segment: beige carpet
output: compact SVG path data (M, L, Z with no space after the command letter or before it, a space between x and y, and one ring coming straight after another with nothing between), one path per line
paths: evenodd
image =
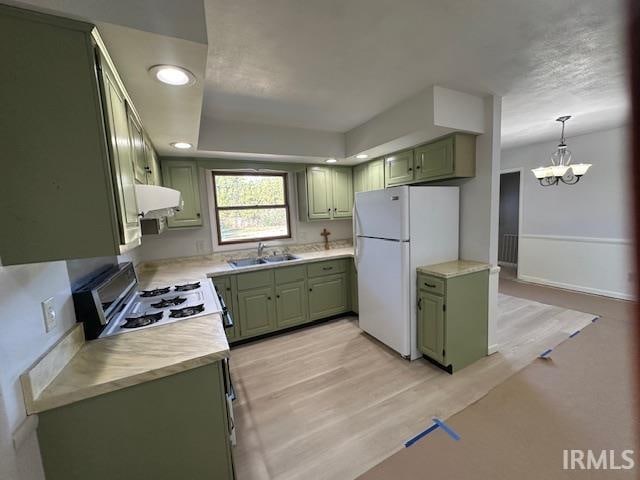
M638 430L638 416L633 407L633 387L638 375L634 365L630 341L634 320L634 303L501 279L500 291L573 308L587 309L601 315L600 319L554 349L548 360L537 360L504 382L479 401L445 420L462 438L457 443L439 428L409 448L403 449L362 476L363 480L434 478L518 480L557 479L597 479L640 478L640 450L634 435ZM563 470L563 449L614 450L619 465L621 449L635 449L635 470Z
M517 298L500 295L499 335L505 346L501 352L483 359L451 376L423 360L408 362L359 330L356 318L350 317L234 348L231 355L233 376L238 395L235 407L238 441L234 455L238 479L346 479L355 478L403 447L404 442L425 428L434 416L448 418L483 397L493 388L535 359L541 352L565 340L569 334L589 324L594 316Z

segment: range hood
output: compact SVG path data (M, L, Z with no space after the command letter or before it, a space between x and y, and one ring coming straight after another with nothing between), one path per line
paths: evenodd
M138 209L143 219L148 219L159 218L167 216L172 216L178 211L182 210L183 202L180 191L174 189L152 185L135 185L135 192L137 200Z

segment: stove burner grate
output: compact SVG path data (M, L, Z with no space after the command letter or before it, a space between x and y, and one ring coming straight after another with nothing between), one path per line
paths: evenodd
M154 303L151 303L150 306L154 308L166 308L166 307L179 305L185 302L186 298L178 296L171 298L163 299L158 302Z
M154 314L146 314L135 317L129 317L125 318L126 322L120 327L129 329L138 328L150 325L162 319L163 315L163 312L159 312Z
M171 289L170 287L164 287L162 288L158 288L150 290L145 290L141 292L140 297L154 297L169 293Z
M199 305L184 307L180 309L171 309L169 317L173 318L184 318L189 317L195 315L204 311L204 304L199 304Z
M200 282L194 282L196 283L192 283L180 285L176 285L174 289L175 291L180 292L188 291L193 290L200 288Z

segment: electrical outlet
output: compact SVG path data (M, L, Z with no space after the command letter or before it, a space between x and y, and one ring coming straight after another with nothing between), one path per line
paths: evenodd
M49 332L56 327L56 314L54 302L54 298L50 297L41 303L43 313L45 328L45 332Z

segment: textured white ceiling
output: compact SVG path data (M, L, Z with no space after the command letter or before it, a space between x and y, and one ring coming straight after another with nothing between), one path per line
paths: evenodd
M567 126L568 136L625 123L627 112L623 42L623 0L267 0L67 0L7 0L15 4L97 22L157 148L162 154L174 153L167 143L180 139L197 143L201 115L218 120L301 128L344 133L428 86L436 84L472 93L503 95L503 147L557 138L559 131L554 119L563 113L575 116ZM197 88L173 90L160 86L145 71L151 64L166 62L186 65L198 75ZM240 150L226 155L243 155Z
M577 131L622 121L626 105L620 30L620 0L276 0L204 0L209 43L203 114L217 118L334 131L346 131L429 85L438 84L475 93L493 93L504 96L503 134L506 145L540 139L557 130L553 120L558 114L575 114L572 126Z

